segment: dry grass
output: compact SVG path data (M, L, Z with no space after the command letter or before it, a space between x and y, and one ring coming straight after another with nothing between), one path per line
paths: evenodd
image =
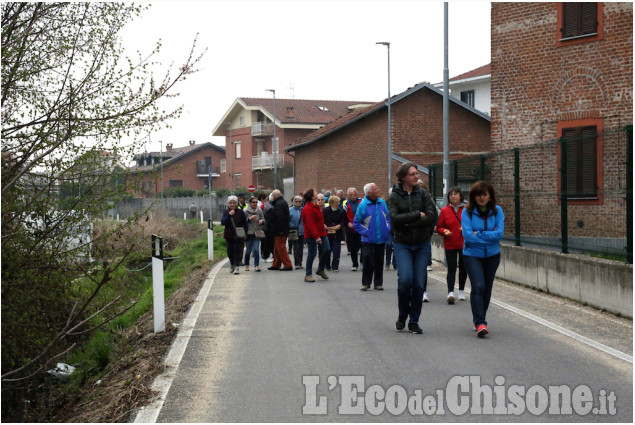
M134 410L151 402L154 396L150 388L154 378L164 370L163 361L177 333L173 323L181 323L213 265L207 262L191 271L165 302L166 331L158 334L153 334L153 315L151 311L142 316L133 327L124 330L116 335L118 343L112 349L109 363L98 381L90 380L78 391L70 395L59 394L51 404L55 406L47 417L53 422L125 422ZM155 211L151 216L141 218L127 227L122 228L123 222L102 221L95 225L93 248L97 261L119 258L134 245L131 261L145 262L151 253L151 234L157 234L163 237L165 251L169 251L197 237L203 231L201 225L174 219Z
M83 423L106 422L126 422L134 410L151 402L155 396L150 389L153 379L164 370L163 361L177 333L177 329L172 324L182 322L190 306L195 299L211 268L210 265L194 271L184 279L182 284L166 301L166 332L153 334L153 320L151 311L144 315L133 328L125 330L120 336L121 341L118 345L112 359L99 383L88 383L74 398L66 403L54 419L57 422L79 422Z
M162 237L164 250L169 251L182 244L196 237L201 232L201 226L168 217L163 211L157 210L146 216L140 217L136 222L124 227L125 222L103 221L96 224L94 230L93 248L95 253L95 258L115 258L120 256L133 245L138 251L141 246L150 256L151 236L155 234Z

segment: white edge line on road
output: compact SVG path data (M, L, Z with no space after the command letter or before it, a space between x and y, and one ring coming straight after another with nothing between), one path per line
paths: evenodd
M492 298L490 302L519 315L529 319L569 337L606 353L632 364L634 360L632 356L591 339L583 336L537 316L519 309L503 302ZM445 277L428 274L432 277L439 281L444 282ZM465 293L470 293L472 292L466 289Z
M505 309L534 321L540 324L578 341L632 364L634 360L632 356L622 352L603 344L562 327L556 324L502 302L491 298L491 302Z
M569 337L620 359L632 364L634 360L632 356L591 339L583 336L537 316L519 309L503 302L492 298L490 302L519 315L529 319ZM465 290L466 293L472 293L468 290Z
M226 258L218 263L217 263L208 276L179 331L164 362L166 366L166 370L161 374L156 377L151 387L152 390L159 393L159 397L149 405L141 408L136 415L134 423L155 423L159 415L181 360L185 352L197 320L213 284L217 273L230 260Z

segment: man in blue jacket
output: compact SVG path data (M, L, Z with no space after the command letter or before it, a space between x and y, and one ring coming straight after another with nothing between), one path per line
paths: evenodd
M365 291L369 289L373 281L374 275L374 290L383 290L383 267L385 247L390 231L390 218L388 209L384 200L379 197L379 189L375 183L369 183L364 186L365 197L358 206L353 222L354 228L361 236L363 265L362 284L361 290Z

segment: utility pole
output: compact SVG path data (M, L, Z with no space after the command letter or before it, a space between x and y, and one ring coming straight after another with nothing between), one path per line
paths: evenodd
M443 74L444 78L443 85L443 163L443 199L447 200L447 192L449 188L450 173L449 164L449 80L448 55L448 2L444 2L444 67Z

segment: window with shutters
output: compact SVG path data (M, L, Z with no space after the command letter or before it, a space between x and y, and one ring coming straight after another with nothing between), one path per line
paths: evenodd
M593 41L598 40L602 38L603 17L603 3L589 2L566 2L558 4L558 24L557 45L562 46Z
M570 203L591 204L598 204L603 202L601 190L602 186L602 120L594 119L572 121L558 123L558 129L560 140L566 144L566 158L563 158L562 147L558 152L558 171L559 185L561 184L562 166L566 164L567 178L567 183L566 187L567 197ZM563 159L567 161L563 164Z

